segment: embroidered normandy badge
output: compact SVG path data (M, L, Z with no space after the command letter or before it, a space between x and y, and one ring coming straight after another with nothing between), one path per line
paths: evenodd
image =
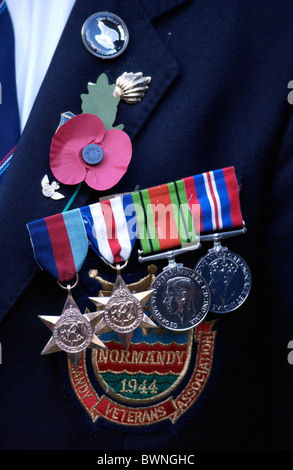
M136 329L127 351L114 332L106 333L99 336L108 349L94 351L91 355L85 352L76 370L69 361L67 365L71 386L75 395L93 425L105 424L118 425L125 429L151 430L154 425L174 425L192 407L206 386L212 367L216 333L213 329L215 321L202 321L196 328L183 332L176 332L165 329L161 326L157 329ZM128 285L130 291L147 288L146 283L151 283L154 277L154 272L134 285ZM104 289L99 295L109 295L113 286L97 277L104 283Z

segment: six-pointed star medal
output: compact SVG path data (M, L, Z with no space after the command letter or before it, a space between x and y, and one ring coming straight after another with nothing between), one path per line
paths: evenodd
M90 300L98 307L104 306L104 310L100 313L101 318L95 330L95 333L99 334L111 331L116 331L127 350L131 342L134 330L138 327L141 326L148 328L157 328L157 326L144 312L144 307L152 294L152 290L145 291L132 294L120 275L118 273L111 297L90 297Z
M62 312L61 316L38 316L52 332L52 336L47 344L41 353L42 355L61 351L65 351L74 367L77 368L83 353L86 348L107 348L94 333L94 327L101 312L86 313L82 314L77 306L70 293L69 293Z

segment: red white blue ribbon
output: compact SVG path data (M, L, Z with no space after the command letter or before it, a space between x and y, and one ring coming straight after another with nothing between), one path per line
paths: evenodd
M87 255L88 249L88 239L79 208L64 213L55 215L32 222L27 225L29 232L36 260L40 266L48 271L60 282L64 282L73 279L80 269Z
M131 194L115 197L106 201L97 203L80 208L85 225L91 248L103 259L110 264L117 263L128 260L137 237L136 230L136 220L134 207Z
M243 221L240 204L239 195L239 190L234 167L227 167L227 168L216 170L186 178L183 178L187 199L190 205L195 204L200 204L201 220L200 233L238 227L243 226Z

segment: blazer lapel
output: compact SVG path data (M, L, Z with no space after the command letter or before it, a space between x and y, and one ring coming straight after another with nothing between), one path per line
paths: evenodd
M124 130L133 139L178 73L177 64L168 51L163 55L164 46L151 24L150 20L186 0L174 0L158 2L161 6L151 10L147 1L143 1L143 6L136 0L125 2L107 1L107 10L122 17L129 29L130 41L126 51L116 59L104 61L96 58L85 49L80 36L82 25L87 18L97 11L97 2L93 0L89 1L77 0L60 41L34 105L30 116L0 190L1 203L0 208L1 255L0 260L0 321L39 269L34 259L26 224L31 221L61 212L74 192L75 187L61 185L60 191L65 195L65 199L57 201L44 197L41 190L41 180L46 173L50 180L54 179L50 171L49 160L50 144L59 122L61 113L68 111L78 114L82 112L80 94L87 92L87 83L95 81L100 74L104 72L114 80L125 71L130 72L142 72L152 78L149 89L144 99L137 105L120 104L116 122L125 124ZM86 204L89 192L85 184L72 207L79 207Z

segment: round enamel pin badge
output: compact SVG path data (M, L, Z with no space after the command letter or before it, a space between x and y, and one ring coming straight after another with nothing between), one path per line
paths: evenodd
M98 58L107 59L115 58L124 52L129 42L129 34L127 26L122 19L113 13L105 12L98 12L89 17L85 22L82 28L81 34L83 43L88 51Z

